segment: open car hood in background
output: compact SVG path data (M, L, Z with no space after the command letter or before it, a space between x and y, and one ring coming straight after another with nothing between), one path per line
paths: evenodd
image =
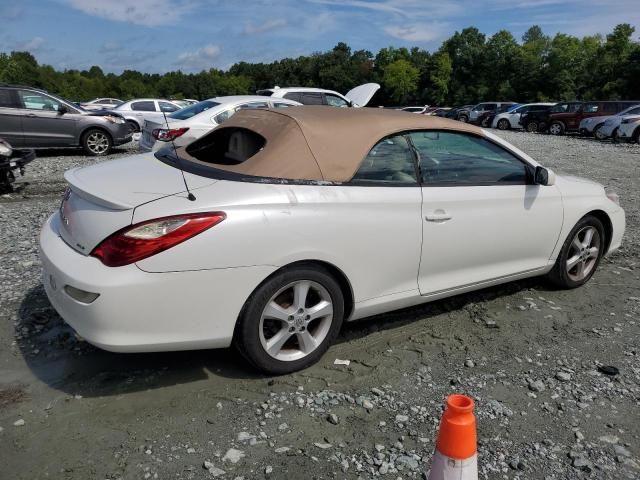
M348 100L352 102L353 106L358 107L363 107L367 105L375 93L381 88L379 84L375 83L368 83L356 87L350 90L345 96Z

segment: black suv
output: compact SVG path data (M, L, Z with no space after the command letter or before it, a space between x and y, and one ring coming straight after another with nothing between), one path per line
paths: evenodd
M0 136L16 148L38 148L81 147L90 155L98 156L108 154L113 147L129 142L132 136L123 117L116 113L104 111L87 111L68 101L40 89L26 86L0 84Z

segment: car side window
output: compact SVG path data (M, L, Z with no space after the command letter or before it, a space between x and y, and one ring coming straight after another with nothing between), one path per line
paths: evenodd
M155 110L155 105L153 101L138 101L140 102L135 102L131 104L131 110L136 111L149 111L154 112Z
M290 93L287 93L282 97L294 101L301 102L301 93L297 92L288 92Z
M0 89L0 108L16 108L17 106L15 103L14 96L12 90L8 89Z
M325 94L325 97L328 105L336 107L348 107L350 106L348 102L341 98L335 95L331 94ZM421 109L416 109L418 110L412 110L414 111L418 111Z
M18 95L22 108L33 110L57 111L60 103L48 96L31 91L19 90Z
M294 105L282 102L273 102L273 107L276 108L286 108L291 107L296 105Z
M595 103L588 103L584 105L583 110L584 113L595 113L599 111L599 104Z
M401 135L386 138L377 143L366 156L355 174L352 178L351 183L358 184L369 184L384 185L403 184L417 185L417 179L414 154L406 138Z
M323 95L319 93L303 93L301 96L300 103L307 105L324 105L323 99Z
M236 111L237 110L231 109L224 111L213 117L213 121L218 124L222 123L232 116Z
M159 102L158 102L160 110L160 111L168 113L174 112L180 109L181 108L177 106L167 102L163 102L161 101Z
M245 104L241 105L236 109L264 109L268 108L268 106L267 102L252 102Z
M527 184L528 175L525 163L501 147L481 137L457 132L423 131L410 134L411 141L418 152L423 186L463 186Z

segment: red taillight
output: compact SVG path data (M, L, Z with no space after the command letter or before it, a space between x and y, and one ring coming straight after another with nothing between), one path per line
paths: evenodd
M116 267L130 264L164 251L199 234L221 222L227 216L222 212L201 213L180 215L159 218L129 226L111 235L104 240L91 252L91 256L98 258L105 266Z
M187 127L181 127L183 128L165 129L154 129L152 132L152 136L156 139L160 141L170 141L174 140L182 135L190 129Z

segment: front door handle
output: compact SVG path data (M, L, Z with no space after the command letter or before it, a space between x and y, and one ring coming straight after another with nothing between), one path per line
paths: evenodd
M452 219L452 216L443 210L440 210L440 209L426 215L425 218L426 221L440 223L445 222Z

